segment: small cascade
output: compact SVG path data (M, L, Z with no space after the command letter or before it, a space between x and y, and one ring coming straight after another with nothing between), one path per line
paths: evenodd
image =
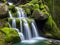
M37 30L34 19L31 23L32 27L33 37L39 37Z
M24 31L25 39L31 39L32 38L31 33L31 31L26 19L22 20L24 21Z
M31 28L29 25L27 20L28 18L26 15L26 14L22 8L16 7L17 11L17 16L15 19L9 11L9 15L11 19L12 17L12 26L10 27L17 29L17 25L16 27L17 23L16 25L16 18L18 18L20 19L20 26L19 30L17 30L18 33L22 41L23 40L29 40L34 38L39 37L38 33L35 22L34 20L30 22L31 26Z
M12 23L12 28L16 28L16 22L15 18L13 18Z
M25 40L23 33L19 32L19 29L15 28L18 33L20 38L22 39L20 40Z
M13 18L11 12L9 10L9 17L12 18Z

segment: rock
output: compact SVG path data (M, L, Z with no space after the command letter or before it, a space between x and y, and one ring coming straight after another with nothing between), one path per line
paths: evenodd
M7 27L0 29L0 42L4 41L6 43L11 43L12 42L13 43L21 41L18 33L15 29L9 28L5 28Z
M8 21L7 23L6 18L2 19L0 19L0 28L2 28L6 26L8 26Z
M60 39L60 35L59 37L60 33L60 31L52 17L47 11L42 12L48 16L46 20L44 21L45 20L41 21L40 19L40 23L38 19L39 24L37 23L39 27L39 29L43 32L43 36L50 37L51 38Z
M2 3L0 3L0 18L4 18L8 16L8 6Z
M48 16L38 9L35 9L33 12L31 17L37 20L44 20L48 18Z

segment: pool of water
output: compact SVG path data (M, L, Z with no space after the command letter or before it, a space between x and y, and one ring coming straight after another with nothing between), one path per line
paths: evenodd
M51 43L49 41L44 38L38 37L39 38L35 38L30 40L25 40L11 45L49 45Z

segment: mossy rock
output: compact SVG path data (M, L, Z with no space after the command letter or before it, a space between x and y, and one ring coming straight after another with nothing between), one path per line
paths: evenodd
M0 39L0 41L5 41L3 42L8 43L12 42L13 43L21 41L18 33L16 30L17 29L9 28L5 27L5 28L0 29L0 32L1 36L0 37L3 37L1 38Z
M13 17L17 17L17 8L16 10L15 5L9 5L9 10L11 13Z
M11 26L12 24L12 19L10 18L8 18L8 21Z
M20 26L20 18L16 18L16 28L18 28L19 30ZM12 18L8 18L8 23L9 21L10 26L12 26L12 23L13 19ZM5 26L7 27L9 25L6 24Z
M21 21L20 23L20 18L16 18L16 26L19 30L20 29L20 25Z
M48 15L44 14L41 10L37 9L36 8L33 12L31 17L37 20L44 20L48 18Z
M4 18L8 16L8 6L3 3L0 3L0 18Z
M39 13L43 10L49 11L49 9L47 5L43 3L43 1L42 0L32 0L32 1L30 1L30 2L23 5L19 5L19 7L23 8L25 11L28 17L31 17L31 15L34 15L34 11L36 16L36 12ZM36 9L37 11L35 12ZM39 15L38 16L39 17ZM37 18L35 17L35 18ZM45 15L44 15L45 16Z

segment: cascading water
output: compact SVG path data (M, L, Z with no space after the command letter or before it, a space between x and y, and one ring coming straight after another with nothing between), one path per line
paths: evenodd
M15 28L19 35L22 41L23 39L24 41L24 37L23 33L19 32L19 31L16 27L16 21L14 17L12 15L10 11L9 13L9 17L12 18L12 27L9 23L10 28Z
M32 38L31 33L31 31L28 24L26 19L22 20L24 21L24 33L26 34L24 34L26 38L27 39L31 39Z
M12 20L12 28L16 28L16 21L14 17Z
M28 18L25 13L23 9L18 7L16 7L18 15L17 13L17 17L15 19L9 11L9 15L11 19L12 17L12 27L10 24L11 27L16 29L21 39L22 40L30 40L36 37L39 37L36 26L34 19L31 23L31 25L32 29L31 30L27 20ZM17 30L16 25L16 19L17 18L21 19L20 20L20 30L21 31ZM43 39L45 38L40 38ZM23 41L23 42L24 42L25 41Z
M31 23L32 27L33 37L39 37L37 30L34 19Z

